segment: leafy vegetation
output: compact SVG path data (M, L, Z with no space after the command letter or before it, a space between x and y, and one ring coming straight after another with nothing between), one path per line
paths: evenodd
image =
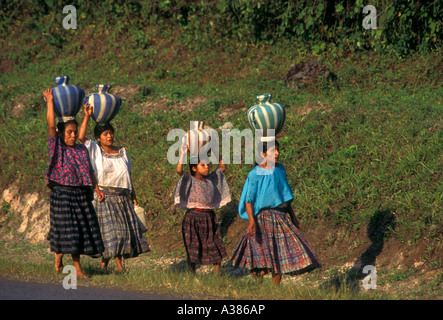
M316 53L326 50L329 43L341 49L354 51L364 49L371 49L381 52L395 53L399 56L404 56L418 50L422 52L435 49L439 46L441 38L441 22L439 18L442 9L440 1L394 1L376 0L370 3L377 9L377 31L361 28L364 15L363 10L366 4L362 0L304 1L219 0L215 1L197 1L175 0L157 1L79 0L71 3L77 8L81 26L85 23L94 28L110 28L109 35L112 40L116 40L121 35L129 36L131 42L144 52L152 45L153 39L146 29L152 26L161 27L166 35L175 28L179 29L176 40L183 45L196 50L221 45L227 38L245 43L262 43L272 44L284 39L310 44ZM3 4L0 11L1 15L0 30L8 32L24 24L29 25L36 34L44 34L49 44L59 48L64 42L72 40L75 36L73 32L67 33L53 25L64 18L61 8L64 6L62 0L30 1L20 0Z

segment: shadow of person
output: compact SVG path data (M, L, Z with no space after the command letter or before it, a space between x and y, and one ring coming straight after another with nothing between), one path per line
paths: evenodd
M371 243L369 247L357 258L353 266L343 274L338 275L321 286L326 289L334 288L337 290L344 286L348 289L354 291L360 290L359 282L368 275L364 271L365 266L371 266L375 267L377 257L381 254L385 241L389 235L395 228L396 221L395 220L395 216L390 209L385 209L381 210L377 210L371 218L367 227L367 233Z
M169 270L179 272L185 272L189 271L189 269L188 264L186 259L182 259L179 261L174 261L174 263L170 265Z

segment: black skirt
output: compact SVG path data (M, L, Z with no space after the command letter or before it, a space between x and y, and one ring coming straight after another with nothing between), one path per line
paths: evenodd
M51 188L50 201L50 230L47 238L50 242L50 250L56 253L71 254L80 254L89 255L97 257L104 251L104 249L97 217L92 202L92 189L88 187L75 187L55 186Z

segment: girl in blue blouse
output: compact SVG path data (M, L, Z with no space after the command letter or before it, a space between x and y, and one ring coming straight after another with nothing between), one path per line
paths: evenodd
M285 273L305 271L319 266L317 259L308 242L299 230L299 224L292 209L291 204L293 199L292 190L288 183L284 166L278 162L279 154L278 143L275 139L275 143L260 142L259 149L264 151L260 154L262 159L249 174L243 189L239 205L239 213L242 218L249 220L248 228L238 243L232 254L232 261L234 266L250 269L252 275L261 279L269 270L272 274L272 280L274 284L279 284L281 280L281 275Z

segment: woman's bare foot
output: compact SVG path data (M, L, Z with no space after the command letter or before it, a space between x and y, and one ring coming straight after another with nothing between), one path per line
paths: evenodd
M214 264L214 275L219 275L220 273L220 264L216 263L218 264Z
M79 269L76 268L76 274L77 278L81 278L86 279L88 278L88 276L84 274L81 268Z
M59 254L55 253L55 269L57 273L62 273L63 269L63 254L61 253Z
M115 259L117 270L120 273L124 273L125 271L123 267L122 262L121 256L116 256Z
M252 271L251 270L251 274L252 278L261 282L262 282L265 274L266 274L265 270L260 270L256 269Z
M73 263L76 270L76 274L77 278L83 278L85 279L89 277L83 273L80 263L80 254L72 254Z
M107 270L108 264L110 259L102 258L101 264L100 268L101 266L101 270L107 272L105 271L109 271Z
M281 274L273 274L272 277L272 281L273 285L280 285L281 281Z

